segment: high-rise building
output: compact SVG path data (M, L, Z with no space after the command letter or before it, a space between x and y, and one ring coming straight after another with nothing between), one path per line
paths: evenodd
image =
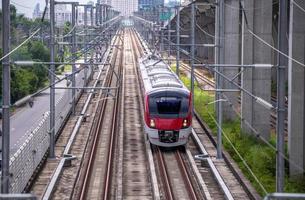
M156 9L158 7L164 5L164 0L139 0L139 10L143 10L144 11Z
M112 0L99 0L98 3L110 5L112 5Z
M34 9L33 14L33 19L40 18L42 17L42 12L40 10L40 5L41 4L37 3Z
M139 11L138 10L138 0L112 0L111 3L111 4L113 8L121 13L121 15L125 16L129 16L133 14L133 12Z
M71 22L72 20L72 15L71 6L69 5L64 4L60 4L55 6L55 25L58 26L63 26L67 21ZM33 19L40 18L42 17L44 11L40 9L39 2L38 5L37 3L33 12ZM79 25L84 25L84 9L80 9L77 13L77 19L76 23ZM50 11L49 6L45 14L45 19L50 19ZM91 19L88 11L87 21L88 19L88 24L91 24ZM92 4L94 2L90 1L89 0L88 4Z

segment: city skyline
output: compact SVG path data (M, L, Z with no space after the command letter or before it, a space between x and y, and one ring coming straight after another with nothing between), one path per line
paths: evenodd
M17 8L17 13L20 14L24 14L26 17L31 18L32 18L33 12L37 3L41 4L40 5L40 9L44 9L45 5L45 0L27 0L27 4L24 4L24 0L12 0L9 2ZM90 0L76 0L79 2L83 4L87 3ZM165 0L165 4L166 3L170 0ZM92 1L95 3L98 1L96 0ZM71 1L69 0L61 0L64 1ZM3 5L0 5L0 9L1 7Z

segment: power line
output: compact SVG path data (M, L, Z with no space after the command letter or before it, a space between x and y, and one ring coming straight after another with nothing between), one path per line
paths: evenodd
M25 40L20 44L8 53L1 58L0 57L0 61L1 61L13 53L17 50L22 46L25 44L34 36L42 29L40 28L39 27L36 31Z
M11 5L12 4L16 6L19 6L23 8L25 8L31 10L33 9L30 7L25 6L14 1L11 1Z
M249 26L247 18L247 15L244 9L243 5L241 5L242 10L245 17L245 21L247 30L250 34L254 36L254 38L255 38L264 44L280 54L290 60L302 66L303 67L305 67L305 63L304 65L303 63L288 55L281 51L277 48L270 44L262 38L253 32L254 31L250 29Z

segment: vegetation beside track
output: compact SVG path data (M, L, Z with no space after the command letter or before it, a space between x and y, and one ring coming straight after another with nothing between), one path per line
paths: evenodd
M235 121L227 121L223 122L222 127L225 134L223 137L223 144L226 150L232 157L238 165L244 174L251 182L260 195L265 196L265 193L247 169L242 161L234 150L229 141L230 140L234 147L245 160L258 179L267 191L268 193L275 192L276 178L275 179L276 165L276 152L265 144L258 140L253 136L243 133L240 128L240 118ZM217 126L215 122L216 116L214 106L216 105L210 102L214 102L214 93L203 91L195 84L195 108L196 110L212 131L215 136L217 132ZM288 178L288 169L286 169L285 192L305 192L305 179L303 178L294 179L294 180ZM190 89L190 79L183 75L181 75L181 79L186 86ZM272 137L269 142L275 145L275 137ZM288 165L286 162L286 168Z

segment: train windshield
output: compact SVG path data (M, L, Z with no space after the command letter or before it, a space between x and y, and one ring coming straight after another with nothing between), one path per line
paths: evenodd
M178 118L176 117L182 118L187 116L189 108L189 99L188 94L182 93L174 92L170 91L172 92L160 92L149 96L149 112L151 116L151 117L172 118Z
M157 110L159 114L179 114L181 105L181 98L173 97L159 97L161 98L156 98Z

